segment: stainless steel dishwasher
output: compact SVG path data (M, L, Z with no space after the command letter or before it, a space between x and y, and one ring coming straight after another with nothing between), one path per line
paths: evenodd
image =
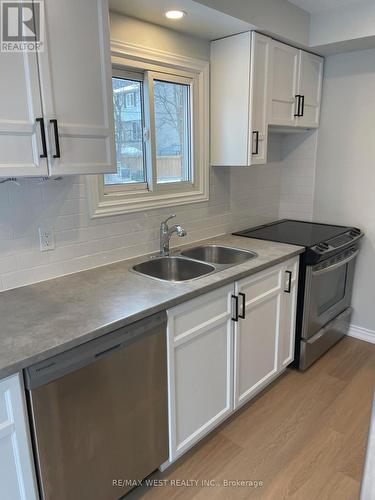
M166 313L162 312L34 365L25 371L25 381L31 418L32 433L41 497L46 500L110 500L119 498L132 488L134 481L143 479L167 460L168 450L166 327Z

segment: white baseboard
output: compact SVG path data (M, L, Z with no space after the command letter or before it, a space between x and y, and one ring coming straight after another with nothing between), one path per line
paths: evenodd
M375 331L373 330L368 329L351 324L347 335L354 338L371 343L375 344Z

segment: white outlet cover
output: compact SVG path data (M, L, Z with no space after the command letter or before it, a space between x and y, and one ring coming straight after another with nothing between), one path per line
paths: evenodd
M56 249L55 248L55 242L54 229L51 227L39 227L39 235L40 251L45 252L43 251L48 251Z

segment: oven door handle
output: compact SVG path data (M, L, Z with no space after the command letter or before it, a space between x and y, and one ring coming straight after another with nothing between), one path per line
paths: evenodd
M319 276L325 274L338 268L348 263L357 257L359 250L356 250L352 255L345 259L326 268L320 270L314 271L313 269L312 274L314 276Z

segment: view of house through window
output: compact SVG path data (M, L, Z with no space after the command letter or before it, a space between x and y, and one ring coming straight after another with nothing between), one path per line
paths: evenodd
M192 182L191 155L191 127L190 88L188 84L158 80L152 80L154 101L146 104L153 107L154 123L145 124L144 84L140 76L139 80L114 76L112 80L113 84L113 97L115 120L115 136L117 167L117 174L104 174L104 186L144 184L145 189L150 183L147 172L153 172L153 165L147 165L143 131L146 126L155 132L148 137L155 137L154 158L148 156L150 162L155 162L154 171L157 184L176 183L185 181Z
M191 180L190 169L190 124L189 86L185 85L156 80L154 83L154 106L156 141L157 177L157 183L187 181Z
M144 155L143 134L144 120L142 107L143 83L139 81L112 77L114 114L115 116L115 136L117 167L117 174L105 174L104 179L106 185L146 182Z

